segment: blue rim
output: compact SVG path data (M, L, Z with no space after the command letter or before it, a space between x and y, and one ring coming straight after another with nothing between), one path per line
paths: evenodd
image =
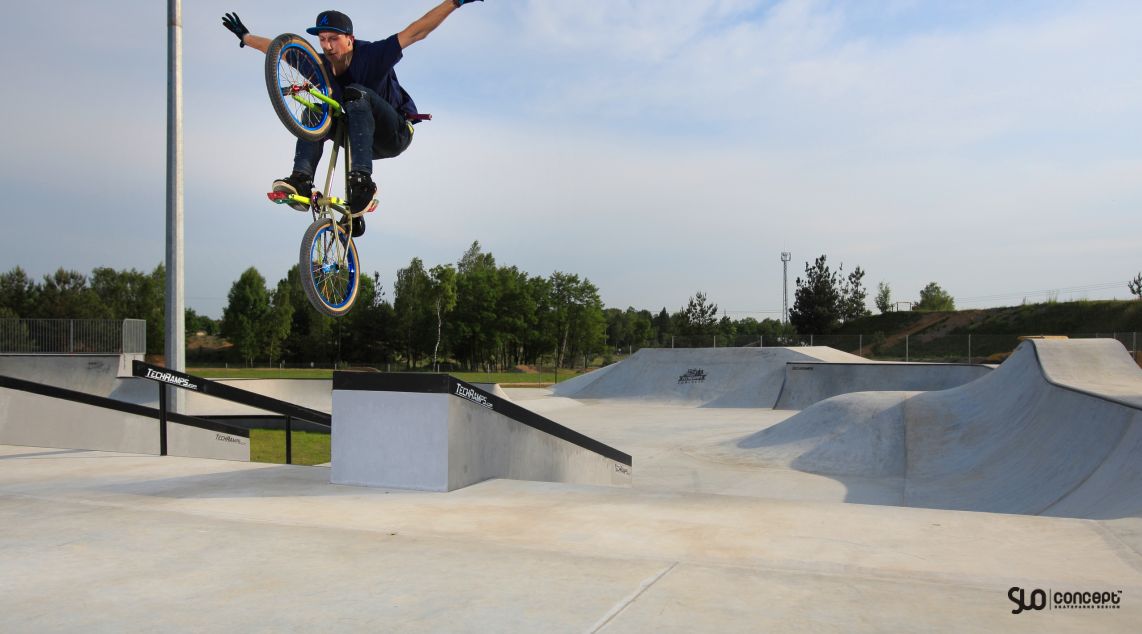
M320 60L315 60L306 48L292 43L282 47L278 57L279 69L291 48L296 49L307 62L315 66L320 70ZM330 116L328 104L321 104L322 116L316 124L312 126L307 125L296 116L291 108L287 108L294 121L301 127L309 131L315 131L322 127ZM311 77L312 83L324 94L329 95L329 88L324 81L322 75L319 71L315 77ZM282 95L283 100L290 99L286 95Z
M317 294L325 305L332 309L339 309L345 307L354 295L358 274L354 250L349 247L347 252L348 284L344 296L339 303L333 304L322 292L312 269L312 264L314 260L314 251L325 233L333 231L331 226L327 225L316 233L311 248L310 261L311 265L310 276ZM337 239L334 234L333 239Z

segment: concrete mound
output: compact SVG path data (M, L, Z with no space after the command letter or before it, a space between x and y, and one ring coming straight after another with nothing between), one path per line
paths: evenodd
M780 392L786 364L792 362L830 361L845 362L858 361L860 357L826 347L793 348L643 349L624 361L576 379L577 385L565 385L555 394L580 399L622 399L700 407L772 408Z
M905 420L902 403L915 392L869 392L842 395L826 400L783 422L738 441L738 448L754 450L755 463L778 467L792 467L800 470L829 475L877 477L903 477L905 473Z
M904 505L918 507L1108 519L1142 515L1142 373L1120 343L1113 340L1026 341L995 372L960 387L936 392L855 393L827 399L770 428L737 442L738 448L752 451L762 462L783 463L797 469L831 475L904 475Z
M802 410L817 402L842 394L873 391L938 391L954 388L978 379L991 372L992 367L984 365L937 363L864 362L860 363L792 363L787 365L782 389L774 408L786 410Z

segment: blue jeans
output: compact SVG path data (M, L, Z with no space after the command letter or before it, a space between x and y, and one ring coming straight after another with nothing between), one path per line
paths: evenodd
M357 171L372 174L372 160L398 156L410 145L413 133L404 117L395 108L369 88L359 84L354 84L348 87L363 93L361 98L343 102L344 116L339 125L348 125L348 140L351 157L350 171ZM323 153L323 141L312 142L298 139L296 145L293 169L312 178Z

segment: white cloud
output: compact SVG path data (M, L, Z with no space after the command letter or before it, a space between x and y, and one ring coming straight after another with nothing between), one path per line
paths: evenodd
M794 251L791 279L818 254L867 269L869 285L888 280L898 298L914 297L933 278L958 295L985 296L1019 289L1080 286L1134 275L1138 251L1124 238L1142 201L1142 127L1135 116L1142 104L1142 41L1133 33L1142 11L1137 3L973 5L916 2L848 3L816 1L672 0L661 2L582 0L573 3L530 0L476 4L455 14L438 33L408 51L398 73L419 104L437 119L420 127L412 150L400 159L376 164L383 202L360 246L365 270L381 270L383 283L415 255L430 263L455 261L475 238L499 259L536 275L564 269L592 278L610 305L675 309L699 288L728 310L772 309L780 304L780 250ZM158 27L129 37L106 37L110 12L100 6L60 20L60 46L28 61L27 91L44 98L7 135L0 184L9 193L6 211L23 223L28 209L66 219L55 252L3 237L5 252L27 268L126 266L149 269L162 251L165 33L161 7L135 17ZM303 31L314 9L303 1L184 4L185 52L188 294L215 303L199 309L217 316L231 282L251 263L273 282L292 264L303 222L262 200L269 181L288 172L293 142L274 118L261 83L261 60L217 24L222 12L237 9L254 32ZM431 3L386 2L350 10L364 37L382 38L422 14ZM4 44L6 55L33 46L18 33ZM35 195L49 185L60 188L42 201ZM109 241L134 234L130 249ZM10 102L0 105L7 120L17 116ZM1069 247L1083 258L1062 257Z

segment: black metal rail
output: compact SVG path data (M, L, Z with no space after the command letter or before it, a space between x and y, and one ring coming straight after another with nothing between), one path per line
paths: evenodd
M0 375L0 388L12 389L58 399L70 401L154 419L161 421L163 414L160 410L68 389ZM243 428L205 419L170 412L167 417L173 422L206 430L249 438L249 431Z
M132 372L134 376L159 382L160 437L162 455L166 455L166 423L168 412L166 385L172 386L252 407L277 413L286 416L286 464L292 464L292 420L297 419L332 428L331 415L284 401L206 379L135 360L132 365Z

